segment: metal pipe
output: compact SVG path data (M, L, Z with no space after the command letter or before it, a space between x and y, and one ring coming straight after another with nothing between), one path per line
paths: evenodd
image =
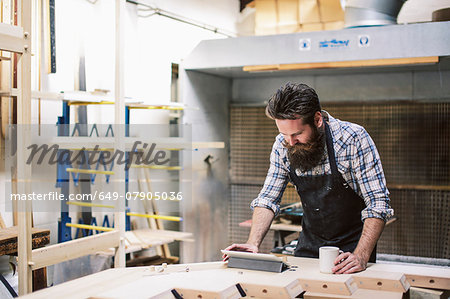
M134 4L143 6L147 8L146 11L151 11L150 15L140 17L149 17L155 15L163 16L164 17L190 25L219 34L223 35L227 37L236 37L237 35L236 33L226 30L222 29L194 20L185 17L165 10L160 9L138 1L130 0L125 0L128 2Z
M387 25L397 23L397 16L406 0L347 0L345 4L345 28L364 26Z

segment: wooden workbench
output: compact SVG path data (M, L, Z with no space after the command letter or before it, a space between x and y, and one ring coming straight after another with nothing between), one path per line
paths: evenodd
M409 289L411 285L416 286L450 289L450 269L440 267L391 264L370 264L367 270L357 274L345 275L321 274L319 270L317 259L287 257L287 263L291 265L291 269L280 273L276 273L228 268L226 263L219 262L127 268L111 269L81 278L24 296L28 299L47 298L174 298L176 293L184 298L242 298L239 288L249 297L268 298L292 298L304 292L305 298L401 298Z

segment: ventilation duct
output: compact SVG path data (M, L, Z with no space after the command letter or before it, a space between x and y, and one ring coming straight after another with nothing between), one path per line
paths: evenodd
M401 8L406 0L346 0L345 3L345 27L348 28L352 27L384 25L397 24L397 16L399 13Z

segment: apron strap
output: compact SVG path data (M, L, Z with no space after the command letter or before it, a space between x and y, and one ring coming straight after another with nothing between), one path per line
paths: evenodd
M326 139L327 151L329 159L331 171L333 175L337 175L339 174L336 162L335 153L333 143L333 141L330 129L328 123L324 120L325 127Z

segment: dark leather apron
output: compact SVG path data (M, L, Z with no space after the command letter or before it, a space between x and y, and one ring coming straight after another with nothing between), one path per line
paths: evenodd
M294 169L290 169L290 177L295 186L301 200L304 212L302 220L302 231L299 237L297 247L295 251L295 256L318 258L319 247L324 246L336 246L345 252L353 252L356 247L362 232L363 224L361 220L361 212L365 207L364 201L347 183L339 172L337 166L331 133L328 124L324 120L327 150L332 173L316 176L297 176ZM376 256L376 246L372 253L369 262L375 262Z

